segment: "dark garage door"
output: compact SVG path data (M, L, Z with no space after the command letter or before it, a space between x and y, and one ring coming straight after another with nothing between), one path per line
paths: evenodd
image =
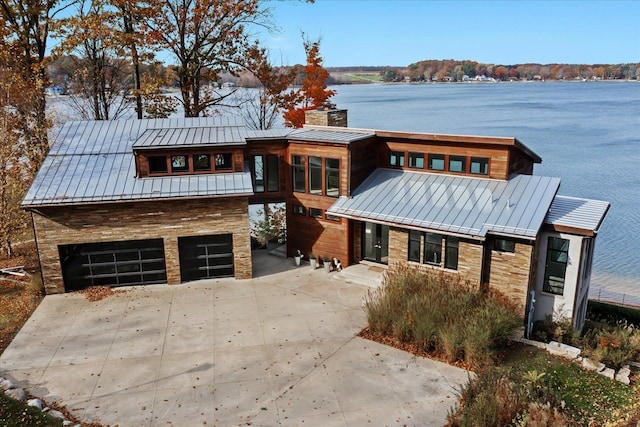
M163 242L162 238L161 239L140 240L113 242L90 243L59 246L59 251L65 288L68 291L81 289L91 286L119 286L160 283L166 283L166 271Z
M184 237L178 238L181 278L182 282L208 278L231 277L234 275L233 240L231 233L222 235L215 235Z

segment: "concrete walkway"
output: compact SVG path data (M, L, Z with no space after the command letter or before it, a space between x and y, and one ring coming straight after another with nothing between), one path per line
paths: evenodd
M355 337L366 321L361 305L368 287L346 282L334 273L328 275L321 269L312 272L307 264L295 269L292 261L257 253L254 258L254 280L207 280L179 286L158 285L132 288L98 302L88 302L81 294L48 295L0 359L1 374L21 382L33 395L63 404L82 420L122 426L189 426L204 425L229 426L354 426L375 425L440 426L445 423L447 411L456 402L454 388L468 379L466 371Z

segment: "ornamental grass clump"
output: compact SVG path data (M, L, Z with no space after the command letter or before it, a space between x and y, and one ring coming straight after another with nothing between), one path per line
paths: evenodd
M365 302L365 307L371 332L380 335L393 337L402 342L413 342L426 352L437 352L451 362L463 361L472 366L481 366L491 360L497 348L509 339L518 324L518 318L514 306L505 298L493 292L484 292L455 276L439 272L428 272L415 267L402 264L391 268L385 275L382 286L376 290L369 292Z

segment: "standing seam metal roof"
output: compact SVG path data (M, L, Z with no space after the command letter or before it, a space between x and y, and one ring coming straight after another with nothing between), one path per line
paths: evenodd
M241 131L236 120L216 118L194 118L190 119L171 119L69 122L64 125L22 203L26 207L94 202L133 201L163 198L229 196L254 194L249 171L217 174L173 176L136 179L135 160L132 149L133 145L147 129L166 129L177 128L191 130L193 141L199 133L193 130L218 129L235 135Z
M555 198L546 216L545 223L553 225L588 230L597 233L610 207L610 203L604 201L557 195Z
M560 179L526 175L517 175L506 181L420 172L412 172L380 168L374 171L353 193L351 198L340 197L326 213L360 220L391 223L411 227L466 235L483 238L490 232L535 238L540 227L559 187Z

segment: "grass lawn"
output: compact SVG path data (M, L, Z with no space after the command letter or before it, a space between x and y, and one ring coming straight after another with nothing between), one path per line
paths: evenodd
M54 418L42 412L37 408L28 406L22 402L17 401L7 397L2 393L0 393L0 425L5 426L18 426L41 427L58 427L63 425L62 420Z

